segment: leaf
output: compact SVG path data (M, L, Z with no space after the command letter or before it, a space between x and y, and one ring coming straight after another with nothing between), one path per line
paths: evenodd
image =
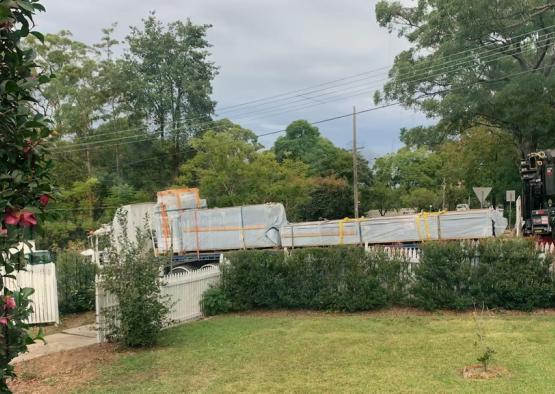
M25 298L27 298L33 294L34 294L35 290L33 288L25 287L27 288L22 288L20 291L21 295Z
M39 340L43 342L45 344L47 343L45 339L45 333L43 327L40 327L38 332L34 338L32 338L36 341Z
M44 44L44 35L41 33L37 31L31 31L30 34L36 37L40 42Z

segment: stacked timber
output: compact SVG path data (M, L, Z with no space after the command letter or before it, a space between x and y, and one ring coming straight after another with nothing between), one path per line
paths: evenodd
M286 224L281 229L281 246L286 247L294 247L361 244L381 244L419 242L429 240L448 240L485 238L503 234L507 226L507 221L499 210L488 209L457 212L439 212L429 213L425 212L418 214L389 217L350 219Z
M279 247L280 243L279 230L286 221L285 209L282 204L266 204L224 208L207 209L203 208L187 209L171 207L159 202L156 206L154 213L153 228L156 239L156 248L157 254L181 254L230 250L268 248Z

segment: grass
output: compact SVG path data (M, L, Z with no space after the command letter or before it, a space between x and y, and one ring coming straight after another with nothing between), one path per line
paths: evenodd
M478 351L474 348L475 326L470 314L417 316L411 313L367 315L279 314L226 315L177 327L164 332L159 348L121 356L115 363L103 366L99 377L85 388L91 392L204 392L208 393L231 392L446 392L552 392L555 385L555 315L494 315L485 319L485 326L490 345L497 351L495 364L507 369L506 376L486 381L470 381L462 378L461 371L464 366L477 363Z

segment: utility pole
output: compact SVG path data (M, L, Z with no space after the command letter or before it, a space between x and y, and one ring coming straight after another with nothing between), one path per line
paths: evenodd
M119 184L120 173L119 158L119 146L120 145L116 144L116 167L117 183Z
M356 108L357 107L353 106L353 146L352 150L353 166L353 184L354 206L354 215L355 219L359 219L359 208L358 185L358 168L357 151L356 128Z
M446 179L447 178L443 177L442 192L442 210L445 210L446 208Z

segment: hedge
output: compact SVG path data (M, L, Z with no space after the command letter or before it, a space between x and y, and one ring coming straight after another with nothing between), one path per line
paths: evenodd
M219 285L206 293L202 303L205 314L256 309L305 309L339 311L357 311L370 310L391 306L413 306L429 310L440 309L466 309L476 307L528 310L555 306L555 282L549 268L554 259L536 250L533 240L513 239L490 239L475 243L454 241L448 242L431 242L423 244L423 255L412 274L409 269L410 263L401 255L390 257L382 250L367 253L360 247L339 247L295 249L288 256L282 251L248 251L234 252L227 255L228 263L222 266L222 279Z

